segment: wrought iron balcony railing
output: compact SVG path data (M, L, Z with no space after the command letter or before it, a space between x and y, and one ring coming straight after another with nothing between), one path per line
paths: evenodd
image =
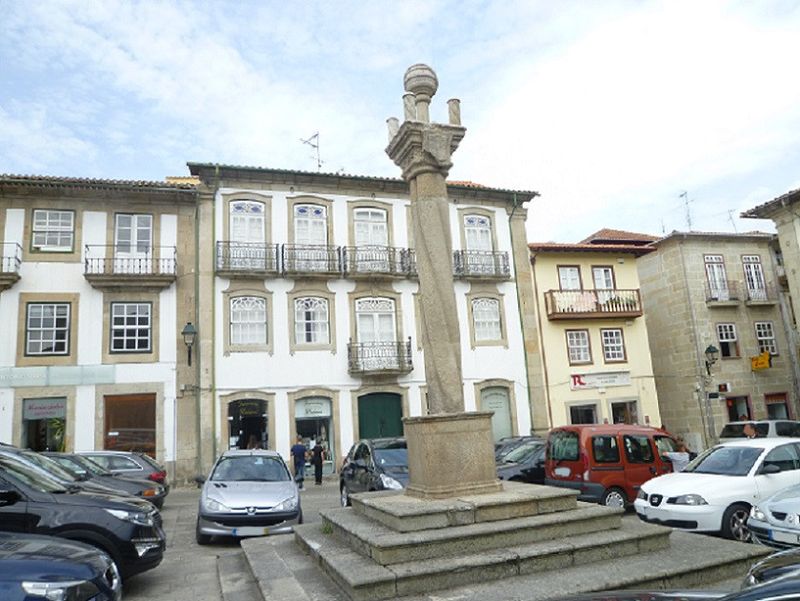
M174 246L139 248L129 245L86 245L84 256L84 276L94 287L125 286L165 287L176 279L177 271L177 252Z
M712 284L706 283L706 303L721 303L736 302L741 300L736 281L725 280L716 282Z
M281 246L282 270L285 275L310 275L325 274L330 275L342 273L341 248L336 246L308 245L286 244Z
M251 243L231 241L218 241L216 245L216 272L225 275L257 276L275 274L279 271L278 259L279 255L279 245L269 245L261 243Z
M411 273L412 258L408 249L384 246L361 246L357 247L344 247L342 251L345 277L376 276L408 277Z
M348 371L352 375L399 374L406 374L413 370L412 357L411 338L404 342L375 342L355 343L351 341L348 345Z
M4 242L2 245L2 256L0 259L0 273L5 274L18 274L21 264L22 250L20 244L13 242Z
M639 289L609 289L593 290L549 290L545 294L547 312L549 320L585 318L636 317L643 315Z
M509 278L511 274L508 253L504 251L489 251L459 250L454 252L454 276L458 278L503 279Z
M768 284L764 287L753 288L747 285L746 292L746 302L750 303L759 304L759 303L768 304L777 303L777 294L773 285Z

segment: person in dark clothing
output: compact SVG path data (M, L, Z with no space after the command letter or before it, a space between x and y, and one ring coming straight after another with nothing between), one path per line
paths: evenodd
M324 449L319 439L317 439L314 446L311 451L312 455L311 459L311 463L314 467L315 479L315 485L322 485L322 473Z
M302 437L298 436L296 444L292 446L290 451L292 458L295 481L297 482L298 488L302 490L303 486L305 469L305 462L308 451L302 441Z

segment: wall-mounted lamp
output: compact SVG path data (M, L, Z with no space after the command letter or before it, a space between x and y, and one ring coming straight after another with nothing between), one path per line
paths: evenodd
M192 347L195 341L197 335L197 331L191 322L187 322L182 331L181 334L188 351L188 365L191 366L192 362Z
M705 364L707 372L707 375L711 376L711 367L717 362L719 354L719 350L715 346L709 345L705 350Z

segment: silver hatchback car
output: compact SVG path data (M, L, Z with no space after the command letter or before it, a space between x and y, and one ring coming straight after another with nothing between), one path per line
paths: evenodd
M212 468L208 480L199 475L196 480L202 487L196 530L197 544L208 544L213 536L248 537L292 532L294 525L302 523L303 517L299 491L282 457L276 451L256 450L232 450L222 454Z

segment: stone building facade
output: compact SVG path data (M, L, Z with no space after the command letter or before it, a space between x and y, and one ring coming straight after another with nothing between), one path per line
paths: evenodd
M683 435L696 450L714 443L720 430L727 422L741 419L796 418L798 409L792 362L780 308L775 260L771 251L772 235L759 233L737 234L688 232L674 232L652 244L656 251L640 258L638 262L643 304L663 424L673 433ZM768 364L754 366L750 359L768 353ZM718 359L705 355L710 346L718 349Z

